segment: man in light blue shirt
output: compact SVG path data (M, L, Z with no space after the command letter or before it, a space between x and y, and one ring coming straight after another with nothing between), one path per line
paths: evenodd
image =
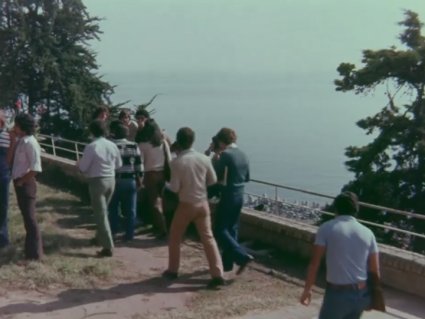
M311 298L311 290L316 278L322 256L326 253L327 278L327 285L325 295L321 309L319 319L355 319L360 318L363 312L370 304L370 294L367 286L368 272L375 273L379 278L379 262L378 249L375 237L371 230L359 223L354 216L358 210L358 200L356 194L349 192L345 192L336 197L334 204L337 215L334 219L323 224L319 229L316 235L313 254L309 268L304 290L299 301L305 305L309 305Z

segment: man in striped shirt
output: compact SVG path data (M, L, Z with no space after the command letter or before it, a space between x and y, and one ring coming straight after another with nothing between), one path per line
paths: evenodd
M10 171L9 163L10 159L10 138L9 134L6 129L6 118L4 112L0 110L0 249L9 245L8 228L7 223L8 201L9 193Z
M111 137L112 141L116 144L120 152L123 165L115 171L115 190L109 205L109 219L112 235L118 234L120 223L119 207L125 221L125 228L124 241L131 241L134 237L135 220L136 216L137 190L141 185L141 179L143 174L142 169L142 164L140 151L138 145L134 142L127 140L128 133L128 129L124 124L119 121L115 121L110 124Z

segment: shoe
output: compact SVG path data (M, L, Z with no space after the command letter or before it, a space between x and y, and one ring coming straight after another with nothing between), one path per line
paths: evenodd
M113 253L111 249L109 249L103 248L103 249L97 252L97 257L112 257L113 255Z
M224 278L220 277L214 277L208 282L207 287L209 289L217 289L221 286L225 286L226 284Z
M241 264L239 266L238 270L236 271L236 275L240 275L245 271L248 264L254 260L254 257L248 254L247 257L247 259Z
M155 235L155 238L158 240L167 240L168 235L167 234L165 231L164 233L162 233Z
M170 270L167 270L163 272L161 276L162 276L162 278L169 280L174 280L178 278L178 273L169 271Z

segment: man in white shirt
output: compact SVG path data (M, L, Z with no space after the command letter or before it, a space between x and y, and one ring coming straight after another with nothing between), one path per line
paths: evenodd
M170 190L178 194L179 199L179 203L172 222L169 237L169 263L167 271L163 272L163 277L170 279L177 279L180 261L180 245L187 227L191 222L195 223L198 232L207 258L212 279L208 284L208 288L215 288L225 284L223 277L222 263L218 248L212 232L211 226L210 211L207 199L207 186L214 184L217 180L216 175L209 158L191 148L194 141L195 135L192 129L185 127L177 131L176 143L181 151L177 157L170 164L171 171Z
M112 251L114 246L110 226L108 219L108 205L114 192L115 182L115 170L122 166L122 162L120 152L117 146L112 142L106 139L107 131L105 123L100 120L94 120L89 127L90 133L94 136L95 140L86 146L82 157L77 165L81 172L86 176L88 180L92 209L93 209L97 225L96 238L97 243L101 245L102 249L97 253L99 257L111 257L113 253Z
M14 151L12 171L12 176L19 208L22 214L26 231L25 246L25 258L31 260L40 260L43 256L43 251L41 233L35 215L36 196L37 186L35 178L36 174L42 171L41 164L40 147L37 141L33 135L35 131L35 120L30 114L21 113L16 116L14 129L11 133L11 147Z

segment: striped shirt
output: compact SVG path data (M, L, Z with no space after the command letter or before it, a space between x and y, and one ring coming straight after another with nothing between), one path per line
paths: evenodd
M0 148L3 148L8 149L10 145L10 139L9 134L6 130L2 129L0 129Z
M120 152L123 165L120 168L116 169L116 173L130 173L128 174L134 173L138 176L142 176L143 168L140 150L137 144L126 139L119 139L117 140L112 140L117 146Z

